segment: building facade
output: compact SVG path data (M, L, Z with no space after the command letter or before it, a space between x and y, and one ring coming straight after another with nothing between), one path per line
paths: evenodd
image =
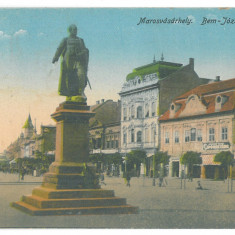
M120 152L120 113L121 115L120 106L120 101L116 102L112 100L106 100L102 99L101 101L97 101L96 105L91 106L91 111L95 112L95 117L91 118L89 123L90 145L90 153L99 153L110 154Z
M22 132L17 140L16 140L8 146L6 150L6 154L9 159L24 158L34 158L36 157L36 153L37 151L44 154L54 154L55 150L56 127L52 125L41 125L41 133L37 134L36 128L33 126L30 114L29 114L28 118L27 118L23 127L22 128Z
M234 117L235 111L235 79L220 81L217 77L217 80L206 85L201 85L174 99L170 106L169 110L162 115L159 119L161 131L161 137L160 150L166 152L171 156L169 170L169 176L180 176L180 172L185 167L180 165L180 157L188 151L201 152L202 164L196 175L205 178L214 178L215 174L218 169L218 164L213 161L215 155L222 151L231 151L234 155L235 149L234 145L235 141L235 121Z
M205 84L209 82L209 79L199 78L199 77L194 70L194 59L190 58L188 65L184 66L182 64L162 61L156 62L154 59L153 63L134 69L132 73L127 75L126 80L120 93L121 101L121 152L126 153L135 149L144 149L147 153L148 157L152 156L159 148L160 138L160 133L158 117L166 111L174 98L188 90L201 84ZM151 167L151 161L147 164Z

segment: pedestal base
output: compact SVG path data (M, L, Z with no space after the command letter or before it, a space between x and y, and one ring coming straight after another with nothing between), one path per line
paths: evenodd
M56 132L56 161L51 164L48 173L44 174L42 186L34 189L31 196L22 196L21 201L11 203L11 206L32 215L78 215L101 214L130 214L138 212L138 208L126 204L126 199L120 198L114 196L114 191L100 189L98 177L94 167L86 163L89 152L88 151L88 132L89 128L88 123L89 119L94 113L90 112L89 107L82 103L65 102L60 105L52 116L57 121Z
M63 190L59 190L51 189L43 187L40 187L33 190L32 196L23 196L20 201L11 203L11 206L22 211L31 215L81 215L104 214L131 214L138 213L138 208L126 204L126 199L120 198L114 196L114 191L110 190L96 189L83 189Z

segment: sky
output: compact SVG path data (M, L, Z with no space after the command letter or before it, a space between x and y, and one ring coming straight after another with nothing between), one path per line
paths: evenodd
M235 20L235 9L198 8L61 8L0 8L0 97L1 101L0 124L0 153L21 134L22 127L30 112L32 119L36 124L39 133L41 124L55 124L50 116L59 104L64 101L65 97L59 96L57 92L59 76L60 62L52 65L52 59L59 44L63 38L67 36L67 27L71 24L76 24L78 28L78 36L84 39L85 44L90 53L88 76L93 90L87 87L85 91L89 105L95 104L96 100L109 99L118 100L121 89L127 75L135 68L152 62L155 54L156 60L160 60L161 54L164 54L165 61L187 64L190 57L195 59L195 70L200 77L213 78L218 75L223 79L235 78L235 42L235 24L229 24L213 23L201 25L203 18L219 20L223 23L225 17ZM189 19L193 22L189 25L183 24L138 24L141 18L150 19Z

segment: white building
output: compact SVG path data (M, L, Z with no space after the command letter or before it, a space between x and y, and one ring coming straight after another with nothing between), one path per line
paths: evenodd
M162 61L156 62L154 59L153 63L143 66L134 69L132 73L128 74L125 82L120 93L121 101L121 152L126 153L136 149L143 149L146 151L148 158L152 156L159 147L160 135L158 120L158 117L166 111L174 98L188 90L201 84L208 83L208 79L199 78L194 69L194 59L190 58L190 63L184 67L182 64ZM151 157L147 164L147 171L151 169Z

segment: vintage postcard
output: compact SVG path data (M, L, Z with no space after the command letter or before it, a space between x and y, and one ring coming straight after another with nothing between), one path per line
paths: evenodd
M235 229L235 162L234 158L235 148L235 8L133 8L87 8L0 8L0 97L1 101L0 124L0 228L75 228L194 229Z

